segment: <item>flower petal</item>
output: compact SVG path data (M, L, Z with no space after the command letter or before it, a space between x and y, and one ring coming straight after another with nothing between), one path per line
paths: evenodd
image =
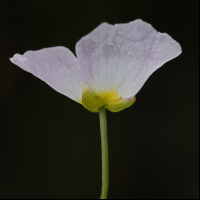
M103 91L108 92L111 90L115 90L118 95L123 99L128 99L134 97L141 88L151 74L157 69L165 63L179 55L181 52L181 48L179 44L168 35L165 33L159 33L149 24L140 20L135 20L135 21L125 24L110 25L104 22L90 33L79 40L76 45L76 49L77 57L79 61L82 73L84 79L94 91Z
M81 102L82 96L82 83L81 74L80 74L78 61L77 59L70 50L64 47L53 47L51 48L47 48L35 51L27 51L24 55L16 54L9 60L21 68L31 73L37 77L44 81L54 89L59 92L78 102Z

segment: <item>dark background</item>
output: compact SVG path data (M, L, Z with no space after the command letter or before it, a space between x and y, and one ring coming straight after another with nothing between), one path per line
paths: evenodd
M198 134L199 126L198 120L199 116L199 95L198 90L199 74L199 63L198 59L199 49L199 25L198 21L199 9L199 0L134 0L130 1L114 0L101 1L93 0L84 1L38 0L0 0L0 7L0 198L99 198L101 187L101 153L98 115L89 112L79 104L56 92L42 81L11 63L8 58L12 57L15 53L23 53L28 50L37 50L45 47L64 46L75 52L75 43L83 36L90 32L102 22L114 23L125 23L140 18L150 23L160 32L166 32L181 44L183 52L179 57L167 63L153 74L138 94L136 103L131 107L118 113L107 112L109 145L110 169L110 181L109 198L142 199L159 198L163 199L170 198L199 198L199 138Z

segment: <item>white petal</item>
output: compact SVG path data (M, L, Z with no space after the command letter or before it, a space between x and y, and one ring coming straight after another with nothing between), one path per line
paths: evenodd
M64 47L53 47L51 48L47 48L35 51L27 51L24 55L16 54L9 60L21 68L31 73L37 77L44 81L54 89L59 92L63 94L76 101L81 101L82 95L82 81L79 69L79 65L77 59L70 50Z
M168 35L165 33L159 33L149 24L140 20L136 20L126 24L121 24L111 25L104 23L99 26L90 33L77 42L76 47L76 51L79 62L81 66L82 73L84 76L84 81L89 83L90 87L96 90L107 91L114 88L119 93L122 98L129 98L135 96L152 73L166 62L178 56L181 52L181 48L179 44Z

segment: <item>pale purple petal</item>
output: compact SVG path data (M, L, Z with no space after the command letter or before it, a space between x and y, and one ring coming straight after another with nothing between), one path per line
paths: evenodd
M125 24L110 25L106 23L100 25L90 33L79 40L76 45L76 49L77 57L81 66L81 69L84 80L84 82L88 82L93 89L108 91L111 89L116 89L122 98L129 98L134 96L141 88L151 74L165 63L170 60L176 57L181 53L181 46L167 34L158 32L149 24L140 20L135 20L135 21Z
M76 101L81 101L82 97L82 82L81 75L79 69L79 64L77 59L70 50L64 47L53 47L51 48L47 48L35 51L28 51L23 54L25 55L16 54L9 60L21 68L31 73L45 82L57 91L63 94Z

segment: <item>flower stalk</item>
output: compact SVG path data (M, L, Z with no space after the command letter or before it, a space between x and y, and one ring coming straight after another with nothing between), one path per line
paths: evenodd
M102 158L102 184L101 195L100 199L107 199L109 183L109 169L108 152L108 146L107 129L106 112L105 106L103 106L99 108L99 114L100 124L101 140Z

